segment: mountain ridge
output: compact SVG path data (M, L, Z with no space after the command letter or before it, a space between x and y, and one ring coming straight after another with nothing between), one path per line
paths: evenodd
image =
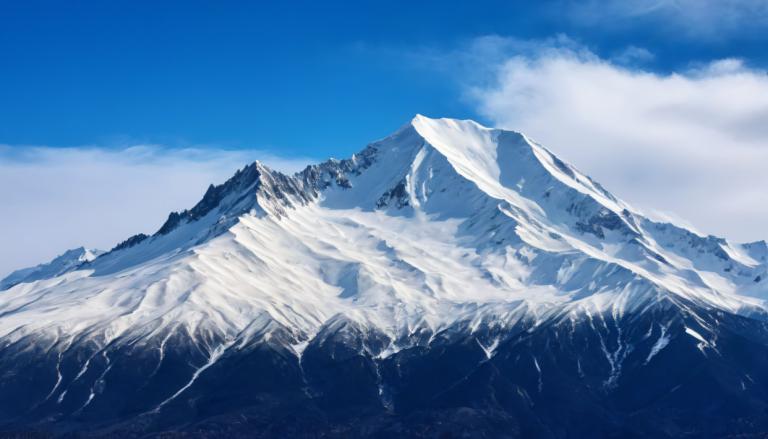
M17 364L35 364L36 390L24 395L21 412L0 397L0 424L23 425L36 421L64 432L110 419L111 428L146 428L155 431L255 410L272 425L253 398L264 398L280 410L296 404L321 418L303 418L308 427L353 432L354 416L371 417L369 428L381 433L392 427L387 419L400 419L406 434L426 422L397 416L445 416L444 407L470 409L486 430L497 422L510 430L560 438L558 432L585 433L590 421L620 432L630 413L644 413L628 432L673 435L675 428L700 428L693 413L659 426L650 421L660 401L688 413L672 390L685 375L685 369L698 369L697 382L726 401L733 385L745 387L755 402L743 410L754 426L766 397L754 382L768 382L759 359L743 349L768 353L766 246L760 242L742 245L651 220L521 133L483 127L475 122L419 117L348 159L324 161L288 177L255 161L221 185L209 187L201 201L188 210L172 213L155 235L131 237L113 250L56 277L16 285L0 293L0 373L20 377ZM570 395L584 395L594 414L565 421L552 418L555 409L578 413ZM24 379L0 380L9 397L19 397ZM731 418L718 418L731 429ZM446 424L464 428L461 420Z
M37 280L58 276L72 270L76 269L83 264L93 260L106 252L96 249L87 249L83 246L68 250L51 260L32 267L20 269L14 271L4 278L0 280L0 291L7 289L17 284Z
M370 145L360 153L341 161L332 159L288 176L256 162L240 170L222 185L209 187L201 201L189 210L171 213L163 226L152 236L118 248L98 259L86 263L80 268L93 269L96 276L118 272L171 252L185 251L228 232L246 216L284 218L298 208L317 203L336 209L361 208L365 211L385 211L397 217L410 216L423 223L427 215L446 220L484 216L476 222L495 218L488 227L506 229L502 240L512 240L514 245L546 252L579 252L589 259L627 271L629 279L635 276L663 289L689 296L691 287L708 290L712 287L699 273L683 272L674 283L662 280L666 266L680 256L659 244L653 234L639 228L641 223L661 236L666 231L677 232L684 229L655 223L635 212L596 183L519 133L486 128L474 122L448 119L430 119L419 115L392 135ZM754 279L760 277L760 264L720 238L703 237L687 232L684 238L697 247L690 251L705 251L717 260L728 261L737 256L742 270L759 268L748 273ZM754 306L747 298L736 296L722 297L719 291L698 291L699 298L733 311L740 306ZM428 193L436 171L446 179L437 183L438 190L451 194L440 200L441 194ZM456 207L451 191L459 191L467 206ZM495 243L480 234L478 239L491 249ZM513 182L502 174L512 168Z

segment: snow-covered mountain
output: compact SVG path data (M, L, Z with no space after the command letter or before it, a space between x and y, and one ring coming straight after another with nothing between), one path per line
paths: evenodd
M444 433L493 436L717 435L768 432L768 312L768 248L765 242L738 244L649 219L521 133L486 128L474 122L417 116L401 129L346 160L330 160L289 176L253 162L220 186L210 186L200 202L189 210L173 213L154 236L136 235L101 256L15 276L0 295L0 418L9 429L84 430L128 434L180 430L224 435L300 436L437 435Z
M104 253L103 251L94 249L87 249L83 247L70 249L48 262L32 267L16 270L0 281L0 291L7 289L17 284L32 282L38 280L52 278L76 269L84 263L89 262Z

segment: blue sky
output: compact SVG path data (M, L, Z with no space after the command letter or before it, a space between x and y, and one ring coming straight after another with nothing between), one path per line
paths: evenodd
M768 182L755 164L768 157L768 83L768 0L555 0L537 2L508 1L330 2L146 2L140 1L0 2L0 195L10 212L0 223L0 240L6 243L0 259L0 274L45 259L78 245L106 247L135 232L151 232L171 210L191 206L209 182L221 181L242 163L259 158L289 171L311 160L346 156L396 129L418 112L435 117L473 118L483 123L525 131L632 203L701 230L743 241L768 238L764 190Z
M763 26L702 32L688 26L710 26L714 23L685 25L685 10L678 17L652 12L634 17L592 6L577 7L566 1L532 2L511 1L469 2L433 1L403 2L187 2L98 1L50 2L2 2L0 36L0 142L13 145L79 146L88 144L123 145L127 142L150 142L176 146L211 144L219 146L269 148L288 154L316 156L350 154L375 137L383 136L416 113L484 119L462 97L461 86L451 76L407 55L418 50L451 51L480 36L497 35L522 39L545 39L557 34L567 35L601 56L611 56L633 45L654 53L649 68L667 72L692 63L727 57L747 58L757 66L765 65L768 34ZM682 5L696 8L707 0Z

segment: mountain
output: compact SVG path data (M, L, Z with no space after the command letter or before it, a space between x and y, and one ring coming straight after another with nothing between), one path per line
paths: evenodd
M48 262L32 267L16 270L0 281L0 291L5 290L19 283L26 283L56 277L68 272L76 269L84 263L89 262L104 253L103 251L94 249L87 249L83 247L69 250L60 255Z
M288 176L255 161L221 185L209 187L200 202L188 210L172 213L155 235L135 235L106 253L67 270L27 279L0 294L0 426L4 431L122 437L364 437L688 437L762 436L768 432L768 248L764 241L742 245L648 218L523 134L484 127L474 122L418 116L396 132L345 160L329 160Z

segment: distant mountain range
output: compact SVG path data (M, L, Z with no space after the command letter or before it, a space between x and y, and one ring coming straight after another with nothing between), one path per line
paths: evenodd
M768 431L768 247L764 241L741 245L648 218L523 134L484 127L474 122L418 116L395 133L345 160L330 160L287 176L255 161L220 186L210 186L199 203L184 212L174 212L155 235L135 235L108 252L73 249L49 263L14 273L0 282L0 416L1 431L120 437L525 437L766 437Z

